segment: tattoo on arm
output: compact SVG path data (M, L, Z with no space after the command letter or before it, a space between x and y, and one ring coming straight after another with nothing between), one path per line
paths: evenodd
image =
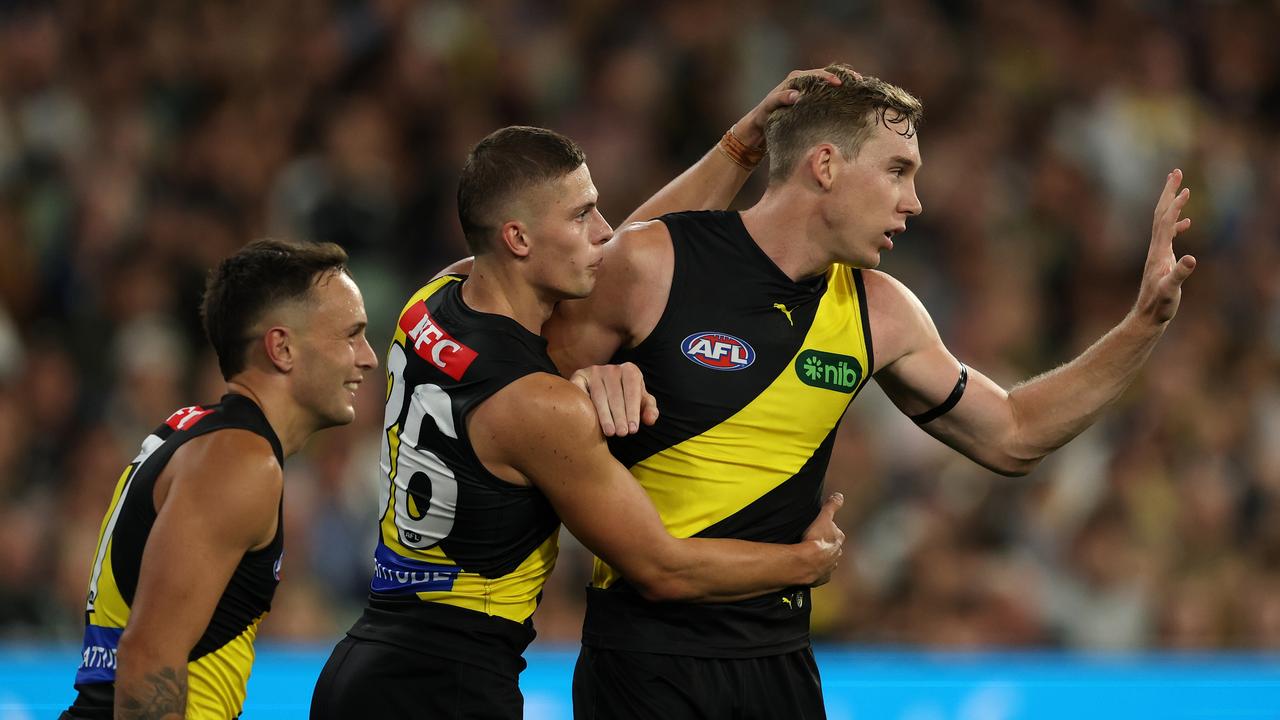
M143 698L126 693L117 700L117 720L182 720L185 716L188 686L185 675L180 678L176 669L172 667L165 667L154 673L147 674L142 683Z

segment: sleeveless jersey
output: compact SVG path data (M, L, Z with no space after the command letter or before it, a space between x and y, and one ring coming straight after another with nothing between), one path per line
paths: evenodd
M64 718L112 718L117 645L131 613L145 544L157 516L153 498L154 484L175 452L191 439L224 429L246 429L267 439L282 467L284 459L281 444L260 408L251 400L239 394L226 394L218 405L186 407L175 412L143 441L141 451L120 476L100 531L90 579L81 663L74 682L79 694ZM278 582L283 546L283 522L278 522L277 532L267 547L246 553L236 567L205 630L189 655L187 718L225 718L238 716L244 700L246 684L254 656L253 644L259 624L268 612Z
M460 276L443 276L418 291L403 309L387 358L388 387L381 456L380 503L382 514L368 608L349 633L354 637L380 641L513 674L524 668L520 655L533 637L531 618L558 551L559 518L538 489L514 485L492 475L476 456L467 433L467 418L474 408L510 383L532 373L558 374L546 351L546 341L508 317L472 311L462 300Z
M658 423L633 435L609 440L612 451L646 489L672 536L797 543L820 509L823 482L837 425L850 402L864 385L873 359L861 271L837 264L822 276L796 282L787 277L750 237L736 212L691 212L663 216L675 251L672 284L666 308L651 334L633 349L619 351L613 362L636 362L661 411ZM754 657L788 652L808 646L809 591L802 587L730 604L647 603L608 565L597 559L588 601L583 644L602 648L710 657Z

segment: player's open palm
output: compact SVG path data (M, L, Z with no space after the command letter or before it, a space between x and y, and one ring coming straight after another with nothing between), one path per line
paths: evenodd
M1151 240L1136 307L1138 313L1158 324L1166 323L1174 317L1179 307L1182 284L1192 273L1196 265L1196 259L1189 254L1178 258L1173 247L1174 238L1191 227L1191 219L1180 217L1190 197L1190 189L1180 187L1184 176L1178 168L1169 174L1154 213Z

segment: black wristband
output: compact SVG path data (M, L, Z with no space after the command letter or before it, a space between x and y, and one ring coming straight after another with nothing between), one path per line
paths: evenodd
M967 386L967 367L961 364L959 377L953 389L947 398L939 405L925 412L909 417L912 421L919 425L927 424L948 412L959 402Z

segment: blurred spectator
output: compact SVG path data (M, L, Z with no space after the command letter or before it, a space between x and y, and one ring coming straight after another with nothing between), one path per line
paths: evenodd
M1086 649L1280 647L1280 164L1279 5L1241 2L1141 3L1009 3L992 0L773 4L722 0L511 4L429 0L190 3L0 3L0 637L71 639L79 633L92 544L114 482L132 450L119 444L161 421L182 397L216 401L217 375L195 314L206 268L252 238L272 234L343 243L367 298L374 344L385 346L399 303L439 268L465 254L454 210L456 174L470 145L500 125L543 124L574 135L588 152L605 215L616 222L710 146L722 130L787 70L841 60L915 91L925 103L921 216L882 265L917 291L959 357L1007 385L1072 357L1118 319L1133 302L1161 173L1182 166L1193 189L1193 229L1178 242L1201 260L1177 318L1137 384L1094 428L1021 481L993 477L922 434L873 388L859 398L840 432L827 482L849 498L841 517L850 538L849 560L817 597L813 623L819 639L959 647L1044 645ZM318 440L288 471L286 582L263 634L331 642L362 604L377 519L375 483L384 389L365 384L356 424ZM568 534L537 621L543 639L575 642L590 559Z

